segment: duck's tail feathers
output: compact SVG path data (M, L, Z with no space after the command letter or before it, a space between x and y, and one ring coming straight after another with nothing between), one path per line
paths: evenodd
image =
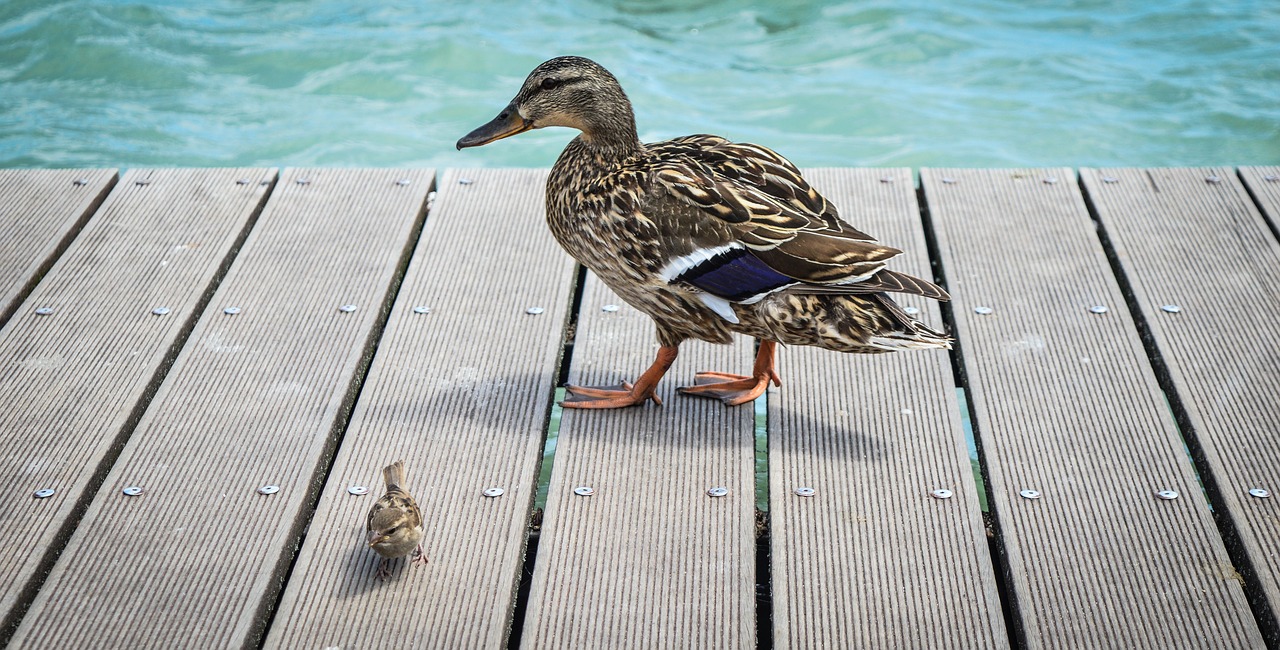
M931 349L936 348L951 349L953 339L930 329L918 323L917 332L911 332L903 331L869 337L868 344L876 348L887 351L895 351L913 349Z
M953 338L929 327L905 313L900 306L884 293L872 296L901 326L900 330L871 337L868 342L874 347L888 351L908 349L943 348L951 350Z

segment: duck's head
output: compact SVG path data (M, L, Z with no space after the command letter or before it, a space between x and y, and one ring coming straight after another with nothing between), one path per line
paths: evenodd
M457 142L457 149L479 146L533 129L551 126L563 126L582 130L584 142L603 147L628 147L638 145L633 112L630 103L617 80L610 72L590 59L574 56L563 56L544 62L531 72L514 98L493 120L475 129Z

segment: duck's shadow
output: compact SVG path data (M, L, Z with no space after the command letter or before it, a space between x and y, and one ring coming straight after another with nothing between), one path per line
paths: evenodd
M664 381L657 391L662 404L649 403L628 408L600 410L556 407L546 414L546 409L553 404L550 375L538 373L515 373L471 378L467 382L437 387L423 398L435 401L443 408L431 409L433 420L418 423L431 436L458 434L460 426L503 430L512 435L529 435L528 431L512 431L513 411L538 410L554 435L611 444L689 447L710 450L756 444L757 432L761 427L780 439L781 448L795 453L812 453L872 462L884 459L889 444L883 436L858 421L877 421L873 414L860 418L850 416L848 405L806 405L806 411L779 405L758 417L755 403L728 407L717 400L681 394L677 390L678 381ZM378 408L394 411L388 417L411 417L424 411L416 403L386 404ZM785 387L771 391L765 399L780 400Z

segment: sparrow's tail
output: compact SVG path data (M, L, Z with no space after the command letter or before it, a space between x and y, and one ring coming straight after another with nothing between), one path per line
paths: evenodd
M403 460L399 460L394 463L384 468L383 471L384 480L388 491L395 489L404 489L406 485L406 472Z

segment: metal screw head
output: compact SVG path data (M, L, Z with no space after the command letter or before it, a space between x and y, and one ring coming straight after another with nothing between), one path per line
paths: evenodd
M948 177L943 177L939 180L945 184L953 184L958 183L956 179Z
M795 489L795 494L802 497L811 497L816 494L816 490L811 487L800 487Z
M883 183L890 183L894 182L894 178L887 176L880 178L880 182Z
M1267 489L1261 488L1255 488L1248 490L1248 494L1254 497L1259 498L1267 498L1271 497L1271 493Z
M473 183L474 181L468 178L459 178L458 180L458 184L463 185L469 185Z
M573 493L579 496L592 496L594 493L594 489L589 486L579 486L574 488Z
M1266 175L1264 178L1265 181L1270 182L1280 182L1280 176L1276 175Z
M421 315L429 314L431 310L426 306L415 306L412 310L413 313Z
M930 494L933 498L940 499L949 499L953 497L953 491L946 489L935 489L930 492Z
M50 497L55 494L55 490L50 488L44 488L46 489L41 489L34 492L33 495L36 498L42 499Z
M1213 184L1219 184L1222 180L1221 178L1215 175L1205 177L1206 182Z
M728 489L725 487L711 487L707 492L708 495L712 497L722 497L728 494Z
M911 315L916 315L920 312L919 308L912 306L908 306L903 308L904 313Z
M170 308L164 307L158 307L152 310L152 312L155 315L161 316L169 314L171 312Z
M411 183L410 179L406 178L401 178L396 181L396 184L400 186L406 186Z
M1119 179L1114 177L1108 176L1104 176L1100 179L1105 183L1110 184L1114 184L1119 182Z
M1089 308L1090 313L1098 314L1102 314L1107 313L1108 309L1105 305L1095 305Z
M82 178L80 178L73 181L73 184L79 186L87 185L88 181L89 180Z
M1180 305L1172 304L1166 304L1161 307L1162 310L1168 313L1180 313L1181 309Z
M614 304L608 304L601 307L601 311L608 313L612 313L617 312L621 309L618 305Z
M1043 183L1048 184L1056 184L1059 180L1055 177L1047 177L1043 179Z
M128 486L130 487L125 487L122 491L123 494L127 496L137 496L141 495L143 491L141 487L135 486Z
M1165 490L1160 490L1155 493L1158 498L1164 500L1172 500L1177 499L1179 495L1176 491L1168 489L1163 489Z
M145 186L151 183L150 179L137 179L135 182L136 185L141 186Z
M250 182L250 180L246 178L241 178L236 181L237 186L238 185L248 185Z
M993 308L985 306L979 306L974 308L974 313L981 315L989 315L993 313Z
M544 308L535 306L526 309L526 313L532 315L538 315L544 313Z
M490 487L483 490L482 494L486 497L495 498L500 496L504 493L504 489L499 487Z
M257 489L257 493L265 495L269 495L277 493L281 489L276 485L263 485Z
M43 316L50 315L54 312L53 308L49 307L41 307L34 310L35 314Z
M339 307L339 311L345 313L349 313L353 312L357 310L357 306L353 304L344 304Z
M231 307L227 307L223 310L224 314L231 315L235 315L241 313L241 308L232 306Z
M298 178L295 182L299 185L306 185L310 183L310 179L306 178Z
M1040 499L1042 495L1039 491L1031 489L1024 489L1019 492L1020 496L1026 499Z
M359 485L350 485L347 490L350 494L358 496L362 496L368 494L369 488L365 486Z

